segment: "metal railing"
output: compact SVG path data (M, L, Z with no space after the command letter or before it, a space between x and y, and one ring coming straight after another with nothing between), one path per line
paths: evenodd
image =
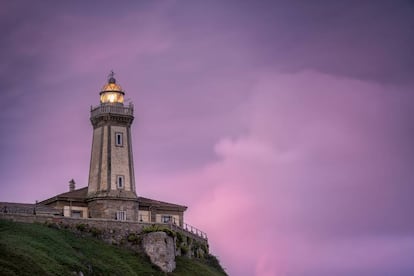
M192 226L186 223L183 223L183 227L182 228L186 231L194 234L206 240L207 240L207 234L204 232L195 227Z
M204 232L198 229L197 228L185 223L183 223L183 226L173 223L164 223L156 222L156 224L166 225L170 228L169 229L177 231L181 231L185 233L194 235L196 237L200 238L204 240L208 240L207 234Z
M129 106L124 106L119 104L101 104L101 105L94 107L91 106L91 117L94 117L103 114L111 113L112 114L128 115L133 116L133 105L131 104L127 105Z
M29 204L7 203L0 203L0 213L9 214L31 214L35 215L40 213L41 214L48 214L53 215L58 214L61 212L51 207L50 207L34 204Z
M183 222L181 227L178 221L177 222L174 218L169 221L164 221L161 219L157 218L155 222L150 220L152 219L147 215L140 215L139 220L139 222L143 223L154 224L160 224L167 225L172 230L180 230L188 233L192 233L192 234L201 238L205 240L207 240L207 234L199 229L189 224Z
M8 214L34 214L36 213L36 209L35 206L27 207L19 207L1 206L0 211L0 212Z

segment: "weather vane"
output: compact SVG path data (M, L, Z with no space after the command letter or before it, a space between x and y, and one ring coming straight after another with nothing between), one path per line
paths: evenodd
M113 72L115 71L111 70L108 76L108 78L114 78L115 73Z

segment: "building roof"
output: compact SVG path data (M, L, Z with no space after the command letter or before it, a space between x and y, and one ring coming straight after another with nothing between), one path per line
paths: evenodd
M82 202L86 200L88 187L85 187L71 191L63 193L57 195L47 199L40 202L40 204L49 204L56 201L61 200L79 201Z
M153 206L158 207L172 209L170 208L176 209L181 211L185 211L187 208L187 206L180 205L166 202L155 200L143 197L138 197L139 205L142 206Z
M79 189L59 194L55 196L40 202L40 204L49 204L56 201L61 200L66 201L85 202L87 198L88 187L84 187ZM140 206L153 207L161 208L174 209L180 211L184 211L188 208L186 206L165 202L152 199L143 197L138 197L138 201Z
M88 189L88 187L82 187L84 188L77 189L57 195L57 197L66 198L75 198L82 199L86 198Z

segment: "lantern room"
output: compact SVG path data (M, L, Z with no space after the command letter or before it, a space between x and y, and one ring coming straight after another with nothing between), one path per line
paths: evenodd
M100 100L101 104L111 103L114 104L123 104L124 100L124 94L125 94L122 90L121 86L116 83L116 79L114 77L114 72L112 71L109 76L108 79L108 83L104 85L100 93Z

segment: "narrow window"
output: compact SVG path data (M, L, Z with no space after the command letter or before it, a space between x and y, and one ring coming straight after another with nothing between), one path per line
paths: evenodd
M126 219L126 212L124 211L117 211L116 214L116 220L118 220L125 221Z
M123 134L119 132L118 132L116 133L115 134L115 145L118 146L123 146Z
M120 175L118 175L117 178L117 186L119 189L123 189L124 187L124 176Z

